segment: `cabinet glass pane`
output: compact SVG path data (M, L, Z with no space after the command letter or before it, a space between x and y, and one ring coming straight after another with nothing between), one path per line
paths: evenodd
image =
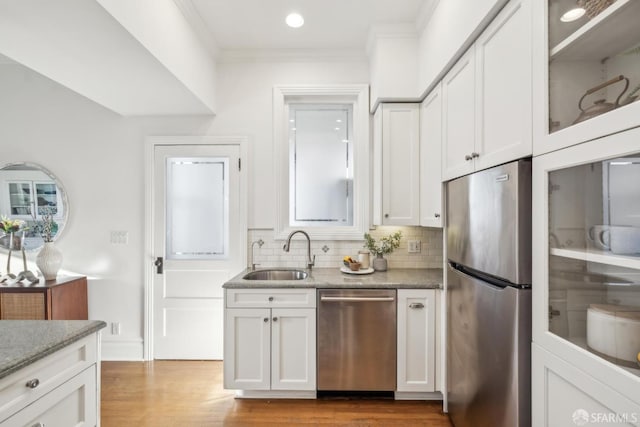
M167 212L166 237L167 259L218 259L226 257L228 253L228 159L220 158L168 158L167 164L166 200Z
M635 374L640 375L640 277L640 175L640 153L633 155L566 168L549 173L549 301L549 331Z
M57 186L53 183L35 183L35 187L37 200L38 211L38 215L42 215L48 212L52 215L56 216L58 212L57 193Z
M590 119L618 108L623 108L640 99L640 26L637 21L640 14L640 2L635 0L548 0L549 54L549 131L553 132Z
M31 209L33 196L32 195L30 183L9 183L10 214L11 216L18 215L31 215L32 211Z

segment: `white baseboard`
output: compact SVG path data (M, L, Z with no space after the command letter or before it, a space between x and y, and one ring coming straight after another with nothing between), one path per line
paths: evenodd
M143 340L140 338L136 339L106 340L103 338L101 345L101 359L105 361L141 361L144 359L143 354Z
M395 400L443 400L443 395L439 392L398 392L396 391L394 395Z
M236 398L255 399L266 399L270 398L274 399L278 398L285 399L316 399L316 391L289 391L267 390L238 390L236 393Z

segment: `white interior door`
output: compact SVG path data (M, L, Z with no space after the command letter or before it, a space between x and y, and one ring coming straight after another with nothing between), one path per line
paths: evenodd
M153 248L156 265L152 276L153 332L153 359L223 359L223 283L245 267L246 226L241 203L239 145L155 145L153 156Z

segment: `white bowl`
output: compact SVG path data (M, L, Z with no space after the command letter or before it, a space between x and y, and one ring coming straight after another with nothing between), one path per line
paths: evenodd
M637 362L637 356L640 351L640 308L636 307L601 304L591 304L587 311L587 344L589 348L606 356L613 358L616 363L627 362L622 364L635 366Z

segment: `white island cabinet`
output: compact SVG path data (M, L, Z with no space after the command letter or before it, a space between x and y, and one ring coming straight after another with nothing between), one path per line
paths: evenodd
M52 427L85 426L99 426L99 398L100 394L99 341L99 333L95 332L68 345L55 343L54 345L61 348L50 353L48 345L33 344L34 352L21 352L23 342L29 340L28 336L14 346L21 349L16 354L26 355L23 361L16 362L15 366L19 368L0 379L0 427L29 426ZM67 331L75 327L69 322L69 327L61 326L62 333L68 338ZM26 335L36 324L32 322L24 328ZM35 342L39 337L35 331L32 336ZM2 359L3 365L14 356ZM43 321L42 324L58 321ZM40 358L41 353L49 354Z
M240 390L239 394L246 397L286 397L315 398L316 382L316 296L315 289L297 289L281 288L275 289L261 288L259 289L226 289L226 298L224 348L224 386L228 389Z

